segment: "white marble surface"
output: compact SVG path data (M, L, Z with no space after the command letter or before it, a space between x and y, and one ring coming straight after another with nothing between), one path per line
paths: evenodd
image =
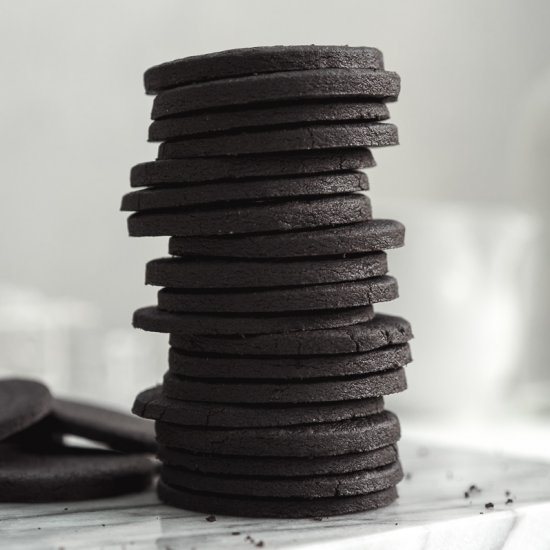
M37 505L0 505L0 549L77 549L90 548L115 549L201 550L226 548L233 549L254 549L261 540L265 549L277 548L369 550L440 550L469 549L550 550L550 463L515 459L500 455L443 448L404 441L400 447L405 471L411 475L400 484L400 498L397 503L377 511L317 520L259 520L218 516L215 522L206 522L205 515L174 509L160 504L152 491L127 497L81 503ZM471 484L476 484L482 491L465 499L464 493ZM513 504L506 505L506 491L510 491ZM485 509L486 502L494 502L494 510Z

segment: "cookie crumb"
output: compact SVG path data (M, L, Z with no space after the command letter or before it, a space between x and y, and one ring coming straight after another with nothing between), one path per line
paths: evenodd
M216 516L214 515L210 515L205 518L207 520L205 521L211 522L215 522L216 520Z
M489 502L485 504L485 508L489 510L489 509L493 509L494 508L494 504L491 502Z
M321 517L313 517L311 518L313 521L317 521L319 522L323 521L323 518Z
M263 541L259 541L254 545L259 548L264 547L264 543Z
M505 502L506 505L513 504L514 501L512 500L514 499L508 498Z
M237 536L241 534L241 532L239 531L234 531L230 533L232 534L230 535Z
M505 496L508 497L512 496L511 495L511 492L508 490L505 491Z
M473 484L469 487L468 491L471 493L480 493L481 491L481 490L477 485Z
M468 499L470 496L469 492L467 491L465 491L464 494L464 498Z

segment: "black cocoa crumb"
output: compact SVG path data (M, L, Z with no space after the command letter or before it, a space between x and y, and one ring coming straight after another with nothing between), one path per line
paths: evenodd
M513 504L514 501L512 500L514 499L508 498L505 503L506 505Z
M477 485L473 484L469 487L468 491L471 493L480 493L481 491L481 490Z
M239 531L235 531L230 533L232 534L230 535L237 536L241 534L241 532Z
M259 541L254 545L259 548L264 547L264 542L260 540L261 541Z
M491 502L489 502L485 504L485 508L488 509L492 509L494 508L494 504Z
M205 518L207 520L205 521L211 522L215 522L216 520L216 516L214 515L210 515Z

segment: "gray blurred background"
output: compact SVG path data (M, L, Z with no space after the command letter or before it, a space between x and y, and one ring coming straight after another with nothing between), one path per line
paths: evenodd
M236 47L282 44L343 44L376 46L383 51L387 68L401 73L403 90L399 102L390 106L393 121L399 126L401 146L374 152L379 166L369 172L375 216L397 218L407 225L407 247L389 254L391 272L399 279L402 299L382 309L409 317L415 330L414 362L408 369L410 390L390 401L406 418L425 413L466 418L543 411L548 403L550 368L545 338L549 328L548 239L550 115L550 4L546 1L380 1L326 0L140 1L0 1L0 100L2 179L0 202L0 373L45 377L58 391L107 401L127 410L136 391L159 380L166 364L166 337L132 331L130 324L132 310L155 301L155 290L143 285L145 261L166 254L166 239L128 239L124 215L118 211L121 196L129 190L128 176L131 165L155 158L155 146L145 143L152 99L143 93L142 74L148 66L180 57Z

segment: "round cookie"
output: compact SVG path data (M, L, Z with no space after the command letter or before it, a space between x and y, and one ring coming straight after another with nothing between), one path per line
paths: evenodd
M162 258L149 261L146 266L146 284L176 288L186 288L209 289L277 287L294 285L299 286L367 279L384 275L387 271L387 258L385 252L373 252L354 256L335 258L295 258L279 260L252 260L201 258Z
M53 409L47 420L47 429L56 434L65 434L74 435L105 444L113 449L124 452L153 453L157 450L153 426L149 423L130 415L98 406L61 399L55 399Z
M397 417L388 410L381 413L345 421L271 428L208 429L182 426L159 421L155 423L158 444L164 446L184 449L191 452L211 454L262 457L266 456L281 457L310 457L343 455L369 451L396 443L400 437L400 426Z
M331 422L362 417L382 412L384 405L382 397L359 400L344 401L332 403L302 404L286 406L252 406L244 404L210 403L176 400L163 396L161 385L144 391L137 396L133 406L133 413L144 418L188 426L235 427L266 427L325 422Z
M240 180L247 178L272 177L356 170L376 166L372 154L368 149L357 148L340 150L313 150L294 153L194 158L178 160L145 162L134 166L131 170L130 181L132 187L142 187L160 185L215 181Z
M154 471L153 461L142 455L128 455L96 449L73 448L54 445L34 450L25 449L4 443L0 445L0 502L51 502L84 500L98 498L105 498L145 490L151 483Z
M167 90L158 94L153 101L151 119L157 119L194 111L222 108L232 106L241 106L263 103L295 102L307 100L338 99L350 99L396 101L400 90L400 79L397 73L382 70L350 69L345 68L271 73L199 83Z
M231 475L254 476L281 476L285 477L338 474L360 470L377 468L395 462L398 458L397 445L389 445L378 449L366 452L335 456L317 457L259 457L211 455L196 453L191 453L178 449L160 446L158 452L159 459L165 464L178 467L183 467L196 472Z
M276 72L339 68L384 69L382 53L376 48L366 47L302 45L300 46L279 46L233 49L202 55L186 57L151 67L144 73L144 85L147 93L152 94L165 89L198 82Z
M265 357L247 356L189 355L170 347L169 358L170 373L193 378L234 379L272 379L308 379L313 378L351 376L390 370L405 366L412 361L409 344L397 344L366 352L358 353L306 356L270 356Z
M163 160L193 157L208 157L226 155L237 155L300 151L320 149L342 149L362 147L368 148L394 145L398 144L397 127L392 123L363 123L314 124L296 127L259 129L183 139L164 142L159 147L158 158Z
M209 514L220 514L238 516L258 517L291 518L324 517L358 512L376 509L390 504L397 499L397 491L395 487L376 492L361 495L345 497L334 497L311 499L288 499L239 497L209 493L205 493L173 488L166 484L161 480L156 487L160 500L172 506Z
M161 289L158 294L158 306L160 310L176 312L228 313L280 312L339 309L373 304L392 300L398 297L397 281L391 276L381 276L362 280L339 283L333 283L296 287L273 288L273 289L234 290L222 293L216 290L208 292L167 288Z
M298 197L320 196L350 193L367 190L369 186L366 174L359 172L340 172L333 173L250 180L235 180L191 185L169 186L160 186L151 189L147 188L131 192L123 196L121 207L121 211L142 211L183 207L204 204L222 204L230 202L248 202L252 201Z
M371 321L322 330L315 330L291 333L229 336L209 336L198 334L170 334L170 345L184 351L199 354L251 355L262 356L278 355L287 356L341 354L367 352L387 345L404 344L413 338L410 322L400 317L381 314L376 314Z
M403 368L346 377L331 377L326 379L284 380L225 379L221 381L216 379L183 377L168 372L164 377L163 394L174 399L224 403L299 403L329 402L385 396L403 391L407 388L405 373Z
M172 237L169 242L169 253L173 255L188 255L243 258L278 258L318 256L332 256L384 250L403 246L405 229L401 223L391 220L373 219L366 222L361 222L347 225L259 235L253 234L228 235L205 237Z
M292 124L307 123L354 121L381 121L389 118L389 111L385 103L379 102L359 102L351 100L349 101L332 101L310 102L266 106L262 105L239 109L232 108L227 110L222 110L165 118L153 121L149 127L149 142L161 141L175 139L187 136L264 127L273 127Z
M0 384L0 441L20 432L35 424L51 412L53 399L47 387L37 381L22 379L1 379Z
M246 496L254 498L259 497L284 498L318 498L340 496L349 496L374 492L386 489L394 486L402 480L403 474L401 464L397 461L391 464L374 469L337 474L296 477L276 477L268 478L264 477L232 476L195 472L179 467L163 466L161 472L161 480L171 486L201 492Z
M128 221L129 236L208 236L225 234L256 233L278 231L288 231L302 228L339 225L370 220L372 216L370 201L364 194L346 194L329 197L271 201L242 205L205 206L138 212L129 216Z
M247 315L239 314L232 315L224 314L188 314L165 312L154 306L137 309L133 316L133 327L148 331L171 333L219 335L274 334L330 328L351 325L368 321L374 317L373 307L367 306L337 310L306 312L276 315L272 314L251 314Z

